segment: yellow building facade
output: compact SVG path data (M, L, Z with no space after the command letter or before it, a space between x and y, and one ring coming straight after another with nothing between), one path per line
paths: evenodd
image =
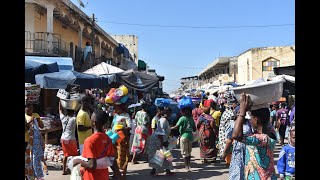
M268 78L274 76L273 68L276 67L292 66L295 65L295 46L283 46L281 47L270 47L256 48L252 48L246 51L238 56L238 74L237 83L243 84L251 80L255 80L259 78Z
M25 50L26 54L40 54L72 57L74 62L79 61L80 57L86 42L90 42L92 47L92 17L88 16L69 0L25 0ZM115 51L118 46L118 42L114 39L100 27L96 23L95 25L94 48L95 58L114 65L122 61L122 55L120 55Z

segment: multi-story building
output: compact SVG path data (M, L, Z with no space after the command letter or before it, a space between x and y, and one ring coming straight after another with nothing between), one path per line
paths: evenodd
M252 48L242 53L238 57L238 83L243 84L251 80L255 80L259 78L268 78L274 76L273 68L276 67L292 66L295 65L295 46L283 46L281 47L270 47Z
M116 41L122 44L128 49L131 56L133 60L137 65L138 63L138 37L134 35L111 35Z
M198 82L199 84L198 80L199 80L198 76L191 76L189 77L183 77L180 79L181 83L181 87L179 89L183 91L189 89L194 89L198 88Z
M237 80L237 68L238 64L237 61L237 57L221 57L216 59L198 74L199 79L197 88L201 88L204 89L208 88L213 85L218 86L222 85L225 83L232 82L236 82Z
M88 16L69 0L25 0L25 51L26 55L51 56L57 56L72 57L75 67L75 71L81 69L81 59L83 56L83 49L85 46L86 42L89 42L93 48L93 52L90 61L93 61L92 66L100 62L108 62L109 64L116 65L120 64L122 57L116 50L118 46L118 42L114 39L100 27L96 24L94 24L94 37L93 39L92 26L92 18Z

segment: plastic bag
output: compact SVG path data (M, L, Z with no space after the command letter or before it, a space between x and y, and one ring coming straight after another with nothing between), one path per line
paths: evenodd
M80 166L82 165L79 164L77 165L76 166L72 168L70 178L70 180L82 180L82 176L80 170Z
M102 157L104 158L100 158L96 160L97 164L96 169L106 169L111 166L112 166L113 161L112 163L110 159L111 158L115 159L113 158L115 157Z
M158 166L156 167L161 168L163 164L165 158L163 153L162 148L161 150L157 150L154 156L150 161L150 165L151 164L154 166Z
M169 150L164 150L163 154L166 160L170 162L174 161L173 160L173 157L171 151Z
M161 107L166 107L170 105L170 100L165 98L156 98L155 103L156 106Z
M194 107L195 107L193 102L191 98L192 97L187 96L183 96L180 100L178 104L179 109L185 108L187 107L191 107L189 108L194 109Z

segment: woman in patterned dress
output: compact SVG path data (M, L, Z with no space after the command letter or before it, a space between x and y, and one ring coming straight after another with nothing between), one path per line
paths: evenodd
M245 167L244 174L245 179L260 180L276 180L277 178L275 174L274 159L274 148L277 141L269 136L274 136L273 132L272 135L268 127L270 124L270 114L268 108L262 108L254 110L248 111L251 116L250 123L255 130L253 134L244 136L243 131L243 125L245 121L245 116L247 111L251 109L252 103L250 96L243 93L240 98L240 108L239 113L235 122L234 128L232 134L232 138L238 141L240 141L246 144Z
M43 170L41 163L42 160L44 156L44 146L41 134L39 127L43 128L43 124L39 117L38 113L33 113L33 105L28 103L25 107L25 116L28 128L28 136L29 134L28 144L26 148L25 155L25 176L29 179L35 179L39 180L43 179L44 175Z
M210 113L210 107L204 107L204 114L200 115L197 121L198 122L197 127L200 137L199 145L200 149L200 157L203 158L203 163L208 163L207 159L210 158L215 158L216 156L216 146L215 141L216 143L216 137L218 130L216 126L215 122L213 118L209 113Z
M148 133L149 129L148 129L150 122L149 123L149 118L146 111L147 107L147 104L142 104L142 109L136 113L135 118L137 125L136 130L134 134L132 146L131 151L133 154L132 163L134 164L138 164L138 163L135 157L136 157L136 154L143 154L145 149L145 143L148 136Z

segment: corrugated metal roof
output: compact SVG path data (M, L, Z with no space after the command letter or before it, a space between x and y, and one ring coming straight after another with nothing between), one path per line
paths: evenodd
M200 76L210 69L217 65L224 64L226 64L230 62L230 57L221 57L216 59L211 63L204 69L197 75Z

